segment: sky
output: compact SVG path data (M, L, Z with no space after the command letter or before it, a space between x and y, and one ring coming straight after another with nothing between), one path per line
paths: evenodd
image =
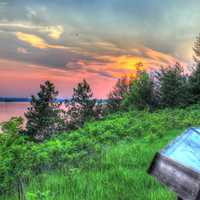
M142 62L145 68L150 71L157 69L161 66L173 65L176 61L185 66L192 64L192 47L196 37L200 31L199 23L200 17L200 0L194 0L187 1L179 0L71 0L56 0L52 1L46 0L0 0L0 96L5 96L28 97L39 90L39 85L46 80L51 80L59 91L59 97L70 97L74 86L84 78L90 83L95 97L100 98L105 98L111 90L117 79L124 75L134 74L137 63Z

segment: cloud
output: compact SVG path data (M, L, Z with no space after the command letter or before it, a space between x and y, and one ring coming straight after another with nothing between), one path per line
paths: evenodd
M1 82L0 87L0 96L8 96L27 97L38 92L39 88L39 84L45 82L43 81L49 80L53 82L59 91L59 97L70 97L73 91L73 89L77 84L79 82L83 79L88 80L94 92L95 97L100 98L106 97L109 92L115 83L115 79L111 79L104 76L99 76L98 74L81 71L77 72L78 71L67 71L62 69L58 69L48 68L44 66L38 65L32 65L26 63L0 59L0 78Z
M29 23L21 22L8 22L4 21L0 23L0 27L2 30L14 32L17 30L19 31L21 29L22 31L27 30L32 31L36 31L42 33L47 33L47 34L51 39L58 40L61 36L63 34L64 30L63 26L59 25L53 26L43 26L31 24L29 21Z
M18 53L27 54L29 53L27 49L22 47L18 47L17 50Z
M66 69L69 70L84 71L102 76L113 78L118 78L125 74L133 74L133 76L136 72L137 67L138 63L142 63L145 70L150 71L156 70L160 68L160 66L166 67L167 66L175 64L176 62L180 62L185 68L186 64L187 63L184 63L172 56L152 49L145 47L140 47L140 48L124 51L127 54L118 55L98 56L94 57L89 60L76 60L69 63L65 65Z
M16 35L17 38L22 41L28 43L32 46L37 48L44 49L48 48L48 44L41 38L35 35L23 33L21 32L17 32Z
M31 18L36 16L37 14L37 12L35 10L28 6L29 7L26 7L27 14L28 18Z
M111 44L107 45L107 43L100 43L103 47L104 50L113 48L114 54L111 51L110 54L106 55L102 53L102 55L94 51L89 50L86 56L82 55L80 50L76 51L73 51L73 48L69 48L64 46L58 45L53 45L49 44L43 39L35 35L19 32L17 32L16 35L18 39L22 41L27 43L36 48L45 49L67 49L63 53L54 51L45 58L49 59L42 59L45 60L41 62L41 56L37 59L38 63L36 64L45 64L50 67L55 68L61 68L67 71L87 72L88 73L96 74L100 76L118 78L125 74L133 74L136 72L137 64L141 62L143 63L144 67L147 71L151 71L160 68L161 65L165 67L166 66L175 64L177 61L184 65L184 63L172 56L146 47L137 47L129 49L119 49L119 55L117 52L118 48ZM84 48L82 48L82 52L84 52ZM57 58L59 54L59 60Z
M98 75L102 77L111 77L116 78L120 77L125 74L135 74L136 66L138 62L142 62L147 70L151 71L154 69L158 69L161 65L166 66L174 64L176 62L180 62L180 60L173 56L157 50L135 44L130 47L118 45L115 41L104 40L98 37L95 42L91 42L89 47L89 42L83 45L77 47L73 42L68 46L63 45L65 41L58 45L51 40L47 40L41 36L35 34L31 34L24 32L18 32L14 33L16 37L13 37L13 34L8 34L4 33L2 36L5 35L5 40L9 40L13 46L9 46L9 50L12 49L12 51L8 51L9 57L4 53L7 49L2 46L0 50L1 57L7 59L16 60L33 64L46 66L50 68L61 69L68 71L81 72L94 74ZM20 55L19 53L26 54L27 48L31 53L25 56ZM38 49L44 50L46 51L38 51ZM18 53L16 55L16 48ZM7 35L9 36L7 39Z
M41 49L46 49L50 48L57 49L68 49L67 47L60 45L53 45L49 44L43 39L38 36L31 34L29 34L21 32L16 32L16 37L20 40L31 45L33 47Z
M4 1L3 1L1 2L0 3L0 8L1 8L5 7L8 3Z
M48 27L47 26L45 31L50 33L48 35L48 36L54 39L59 39L63 33L64 32L64 28L62 26L58 25L59 26L51 27L53 26Z

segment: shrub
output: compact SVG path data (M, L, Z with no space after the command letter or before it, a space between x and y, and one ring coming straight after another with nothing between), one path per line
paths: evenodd
M99 153L105 150L112 144L125 140L135 139L141 137L149 139L153 142L155 138L160 139L171 130L188 128L188 126L198 126L200 123L200 107L197 105L183 109L166 109L151 113L143 111L126 112L121 112L107 116L106 118L100 121L88 122L84 125L84 127L74 131L61 133L42 143L35 143L31 141L25 136L18 134L20 130L17 125L11 129L16 130L16 134L7 130L2 134L0 134L0 193L11 190L14 187L18 187L19 183L23 185L25 183L35 174L41 173L43 171L58 168L65 166L69 169L76 167L83 166L83 163L86 163L95 158L99 155ZM8 122L11 124L15 122Z

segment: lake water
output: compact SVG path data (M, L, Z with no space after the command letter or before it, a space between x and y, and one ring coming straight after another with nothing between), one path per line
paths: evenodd
M30 106L30 103L28 102L0 102L0 123L6 121L7 121L12 117L20 117L18 116L24 117L24 114L27 110L28 106ZM67 110L65 106L63 105L65 104L61 104L60 108L64 110Z
M21 116L24 117L24 114L27 110L27 108L30 104L27 102L0 102L0 123L4 121L8 121L11 117Z

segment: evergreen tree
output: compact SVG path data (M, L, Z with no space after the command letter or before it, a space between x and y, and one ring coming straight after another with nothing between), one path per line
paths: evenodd
M116 83L113 89L108 96L108 108L110 112L115 112L119 110L122 102L123 100L128 94L130 90L130 87L132 79L127 77L128 76L123 76L125 77L120 78Z
M27 118L27 125L26 123L27 134L33 138L38 141L42 141L47 138L49 137L61 128L61 121L60 116L59 103L56 103L56 98L58 94L58 92L55 88L54 84L48 81L47 81L43 84L45 85L40 85L40 90L36 96L33 95L31 99L31 105L28 109L28 113L25 113L25 117Z
M170 107L183 106L187 105L188 101L188 87L186 78L183 73L183 67L178 63L177 62L174 66L166 68L161 68L161 70L157 72L156 73L157 80L158 86L157 95L159 103L161 107Z
M200 33L198 37L197 35L196 41L195 41L193 49L194 53L194 60L196 63L195 67L194 67L192 72L190 76L189 77L189 85L190 99L190 103L200 103Z
M89 84L88 84L86 80L84 80L78 84L76 88L74 88L72 98L70 101L66 102L67 108L68 106L68 110L67 114L70 118L72 128L76 128L81 126L85 123L84 122L92 118L93 117L95 117L94 106L95 108L96 101L93 97L93 94Z
M200 103L200 63L198 64L197 64L195 69L194 69L192 73L189 77L189 86L190 98L189 96L190 103Z
M193 57L195 62L198 64L200 63L200 33L198 37L197 35L196 42L195 40L193 50L194 52L194 56Z
M128 108L143 110L144 109L152 110L155 105L154 96L154 86L153 81L150 76L146 71L142 70L137 70L137 74L135 79L132 82L130 91L129 95L127 95L123 102L122 106L127 109Z

